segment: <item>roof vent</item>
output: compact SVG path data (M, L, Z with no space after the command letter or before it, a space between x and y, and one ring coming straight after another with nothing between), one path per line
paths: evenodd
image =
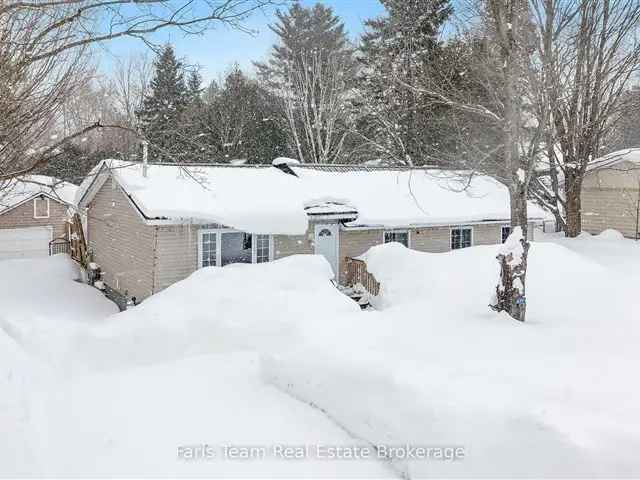
M278 157L272 161L272 166L273 166L290 175L297 176L291 167L293 166L300 165L300 161L290 158L282 157Z

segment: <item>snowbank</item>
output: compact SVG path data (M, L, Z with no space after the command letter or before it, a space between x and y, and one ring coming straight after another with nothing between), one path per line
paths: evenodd
M264 377L290 395L321 408L353 434L374 444L446 445L464 447L464 460L452 462L395 460L395 470L409 477L440 476L577 476L639 474L640 464L634 451L640 444L640 410L638 385L627 380L635 375L640 326L629 300L635 294L623 275L563 246L549 243L534 243L530 251L528 284L528 322L520 325L507 316L493 314L486 305L498 274L495 256L500 246L476 247L443 254L418 253L393 243L371 249L365 257L370 271L381 281L380 311L332 327L333 341L273 355L264 364ZM633 245L622 246L629 252Z
M312 335L313 330L323 330L330 318L358 313L359 309L356 304L338 291L332 284L333 272L323 256L299 255L261 264L232 264L222 268L214 267L200 269L184 280L153 296L135 308L114 316L100 328L93 330L91 338L83 338L78 346L87 362L96 362L103 367L126 359L127 364L135 363L144 364L202 353L247 350L269 352L281 350L297 342L303 342L302 334Z
M94 288L74 280L79 278L78 266L67 255L56 255L51 257L0 261L0 328L23 348L46 361L57 362L67 358L70 343L76 333L81 332L86 324L98 324L106 317L118 311L117 307Z
M383 284L378 311L363 311L330 284L331 269L322 257L297 256L266 264L205 268L127 312L106 318L98 291L72 282L73 268L57 257L44 264L0 263L0 280L6 283L1 301L11 313L0 329L0 423L9 433L0 450L0 474L55 476L324 476L423 477L640 476L640 401L636 375L640 337L636 300L640 266L640 248L636 242L588 237L532 244L527 285L528 317L524 325L491 311L486 304L498 275L496 256L500 246L474 247L442 254L417 253L394 243L373 248L365 256L369 268ZM290 444L461 447L465 456L454 460L408 460L391 455L388 462L305 461L186 462L176 457L179 446L208 443L219 449L221 445L272 445L279 442ZM57 373L47 382L30 380L42 377L23 347L46 358ZM58 298L38 297L42 275L59 280ZM24 275L22 286L12 287L9 275ZM77 296L85 297L78 307L70 306ZM41 322L28 319L42 313Z
M302 460L283 459L275 449L279 445L291 447L322 445L352 447L367 444L352 437L318 410L300 402L262 381L259 352L283 351L305 341L305 335L316 329L324 332L327 318L361 314L357 306L331 286L332 269L322 257L300 256L262 265L240 265L203 269L132 310L103 319L115 306L106 309L99 291L72 281L76 269L64 256L37 261L0 262L0 279L8 284L12 275L19 279L0 301L6 307L0 330L0 422L4 435L0 436L0 476L98 476L249 477L296 478L307 477L384 478L394 473L380 460L350 461L319 459L311 455ZM225 446L252 446L264 448L266 456L246 461L224 458ZM180 451L207 446L216 457L191 460L180 457ZM38 280L41 276L58 285L55 294L40 294ZM49 360L50 368L36 363L27 351Z
M614 241L620 241L625 239L624 235L620 232L614 229L606 229L596 236L597 238L601 240Z

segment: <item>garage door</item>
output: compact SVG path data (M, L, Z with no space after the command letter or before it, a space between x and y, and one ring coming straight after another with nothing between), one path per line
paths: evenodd
M28 227L30 228L6 229L0 229L0 260L20 258L30 258L48 256L49 243L52 238L52 227Z

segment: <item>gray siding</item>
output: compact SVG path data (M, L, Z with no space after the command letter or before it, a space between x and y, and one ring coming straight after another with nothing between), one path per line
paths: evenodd
M156 227L146 225L127 197L113 180L108 178L89 204L87 210L87 227L88 247L93 253L95 262L99 264L104 272L103 279L110 287L121 293L143 299L154 293L154 274L156 243Z

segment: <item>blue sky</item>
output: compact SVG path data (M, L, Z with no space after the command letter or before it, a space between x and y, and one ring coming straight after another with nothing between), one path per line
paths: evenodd
M167 31L153 37L154 40L161 43L167 40L174 44L178 55L187 59L190 64L199 64L205 81L216 79L222 74L236 61L247 72L253 72L252 61L261 60L267 57L271 47L276 41L275 35L267 27L273 21L275 9L264 13L258 12L246 22L246 26L257 32L253 35L241 32L222 26L201 36L187 36L175 30ZM332 7L337 15L341 17L351 38L355 39L362 33L364 20L383 14L384 10L378 0L319 0L324 4ZM108 70L116 58L126 56L135 51L143 51L148 48L140 40L126 39L114 42L101 48L103 52L101 66L102 70ZM302 5L314 5L317 0L301 0Z

